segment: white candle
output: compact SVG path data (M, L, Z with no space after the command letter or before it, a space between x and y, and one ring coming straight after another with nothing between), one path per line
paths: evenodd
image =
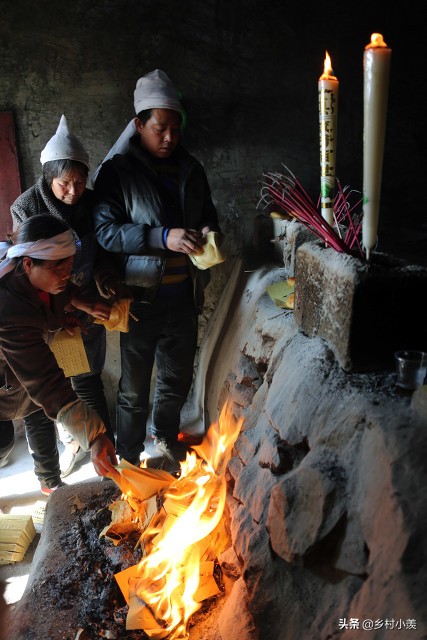
M369 261L371 251L377 245L377 233L382 175L384 145L391 55L391 49L387 47L381 34L373 33L371 37L371 42L365 47L364 56L364 121L363 144L364 153L363 158L363 208L362 243L365 249L367 258Z
M339 83L337 79L333 74L330 56L326 51L324 66L324 72L320 77L318 83L319 109L320 147L321 189L321 213L323 218L327 221L330 226L333 226L334 220L333 209L334 205L335 183L335 173L336 167L335 162L338 107L338 99Z

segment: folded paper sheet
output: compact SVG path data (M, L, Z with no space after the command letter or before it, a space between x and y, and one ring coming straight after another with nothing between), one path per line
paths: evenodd
M141 468L131 464L122 458L120 462L115 468L120 474L120 478L118 481L114 476L114 480L121 490L126 496L133 495L138 496L138 500L146 500L152 496L158 494L162 488L168 487L175 478L170 474L164 470Z
M32 512L31 514L34 524L43 524L44 520L45 513L46 507L46 501L42 500L36 502L33 506Z
M294 309L295 278L289 278L285 281L281 281L271 285L267 288L267 292L274 303L278 307L288 309Z
M203 253L200 255L190 255L190 259L197 268L203 270L207 269L215 265L225 261L225 258L218 247L220 234L212 231L206 234Z
M71 335L64 330L59 331L56 335L54 340L50 347L55 356L59 366L63 369L65 377L69 377L90 372L90 369L85 349L79 327L73 328L73 335Z

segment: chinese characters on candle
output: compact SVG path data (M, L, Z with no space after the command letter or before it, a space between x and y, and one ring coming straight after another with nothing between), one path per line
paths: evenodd
M333 74L330 57L326 51L323 74L319 78L318 85L319 107L320 149L321 184L321 213L323 218L327 221L330 226L333 226L334 220L333 210L334 204L335 182L335 165L337 120L338 110L338 99L339 83L337 79Z
M362 241L368 261L371 251L377 245L377 233L382 175L384 144L391 55L391 49L387 47L381 34L374 32L371 36L371 42L365 47L363 63L364 71L364 119L363 142L363 210Z

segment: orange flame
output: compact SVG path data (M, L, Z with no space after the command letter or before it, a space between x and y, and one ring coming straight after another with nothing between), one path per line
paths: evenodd
M181 463L181 476L173 481L163 491L163 504L156 520L142 535L140 542L146 554L138 565L138 576L135 580L132 588L139 601L148 609L143 615L144 621L141 627L149 637L159 639L167 637L171 640L181 638L188 638L187 625L190 616L201 606L200 577L203 572L201 568L204 564L213 563L219 554L223 552L228 544L228 538L222 519L226 498L226 487L225 472L235 442L239 433L243 419L235 420L227 403L221 412L218 422L211 425L201 445L193 447L197 453L188 453L185 462Z
M321 80L325 80L333 78L335 78L332 67L331 63L331 59L328 53L328 51L325 52L324 69L323 74L321 75L319 79Z
M365 49L369 48L382 47L387 47L386 43L384 41L382 34L378 33L372 33L371 36L371 42L367 45L366 45Z

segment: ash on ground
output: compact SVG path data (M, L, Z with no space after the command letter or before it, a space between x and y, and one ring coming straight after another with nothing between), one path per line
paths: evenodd
M115 574L137 564L141 559L141 549L137 545L141 531L134 530L116 545L100 534L111 521L110 505L121 497L121 492L113 482L98 482L96 486L102 488L91 491L81 485L70 486L61 491L63 495L61 504L58 495L53 494L51 507L37 551L39 558L35 568L37 575L30 578L26 591L14 615L16 629L12 640L94 640L98 638L108 638L112 640L140 640L150 637L142 630L126 631L126 621L128 606L115 578ZM214 623L230 589L230 582L218 563L215 572L215 578L221 592L203 602L201 607L191 618L188 624L189 638L200 640L220 640ZM42 637L40 629L44 622L45 633ZM73 513L69 514L69 504Z

